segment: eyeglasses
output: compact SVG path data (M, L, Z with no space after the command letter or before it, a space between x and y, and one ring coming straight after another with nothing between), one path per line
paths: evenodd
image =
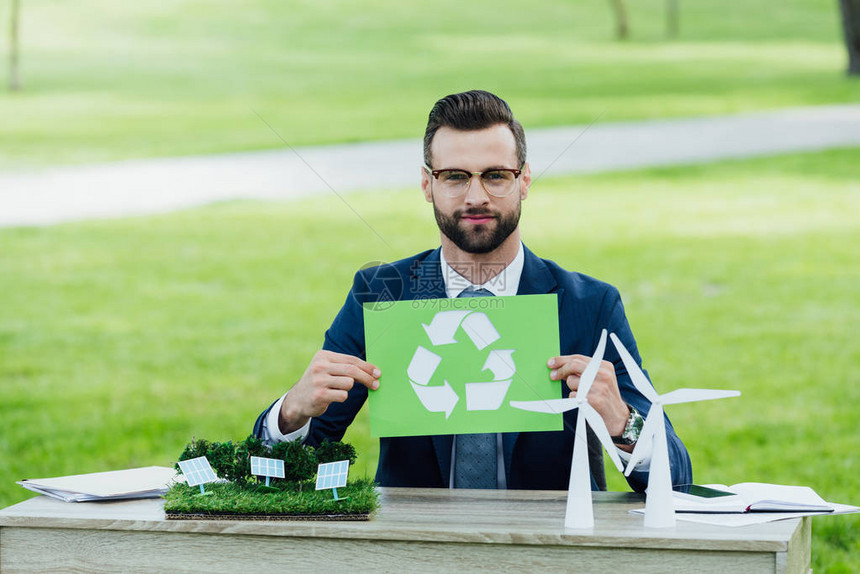
M489 195L500 198L510 195L516 187L515 183L522 172L522 169L496 168L482 172L471 172L461 169L449 169L433 170L425 164L424 168L438 182L441 192L449 198L457 198L466 193L470 186L473 176L479 176L482 186Z

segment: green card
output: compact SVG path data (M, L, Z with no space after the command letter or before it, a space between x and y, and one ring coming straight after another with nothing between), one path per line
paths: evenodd
M367 360L381 369L380 388L369 393L370 429L373 437L562 430L562 415L531 412L511 407L509 401L529 401L561 398L560 383L549 378L548 359L559 354L557 295L550 294L449 299L431 299L365 304L364 313Z

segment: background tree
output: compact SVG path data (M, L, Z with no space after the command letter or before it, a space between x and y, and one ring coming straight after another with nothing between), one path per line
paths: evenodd
M620 40L628 39L629 35L629 27L627 10L623 0L610 0L610 4L615 17L616 29L616 38Z
M848 53L848 75L860 75L860 0L840 0L845 40Z
M20 16L20 0L11 0L9 44L9 88L13 91L18 91L21 87L19 64L19 44Z
M679 36L680 21L679 16L679 4L678 0L666 0L666 36L673 39Z

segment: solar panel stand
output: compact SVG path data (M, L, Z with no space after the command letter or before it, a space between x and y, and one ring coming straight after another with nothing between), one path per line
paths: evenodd
M339 500L338 494L337 492L337 488L332 488L334 500L336 501Z
M210 493L207 493L204 489L204 484L202 483L199 484L200 494L203 495L207 495Z
M267 475L266 477L265 486L268 487L270 486L270 477Z

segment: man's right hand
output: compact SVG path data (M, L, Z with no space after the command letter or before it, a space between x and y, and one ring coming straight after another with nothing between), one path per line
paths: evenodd
M320 350L314 356L303 375L286 396L281 406L278 423L281 433L286 434L298 430L306 424L310 418L321 415L332 402L343 402L347 399L348 393L355 383L364 384L368 389L375 390L379 387L380 370L373 365L354 356L324 350Z

